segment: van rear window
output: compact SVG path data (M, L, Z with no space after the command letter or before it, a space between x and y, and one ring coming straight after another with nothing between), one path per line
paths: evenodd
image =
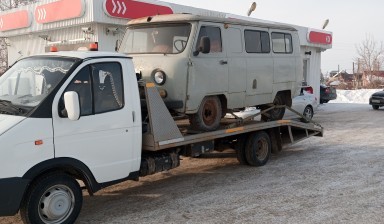
M276 53L282 53L289 54L293 52L292 43L292 38L291 34L283 33L279 33L273 32L272 35L273 52Z
M245 42L246 50L247 53L270 53L270 42L269 33L264 31L249 30L245 30L244 34L245 38Z

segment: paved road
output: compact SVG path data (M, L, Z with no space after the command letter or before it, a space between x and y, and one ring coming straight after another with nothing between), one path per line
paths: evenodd
M321 105L314 119L323 125L326 131L323 138L314 137L299 143L272 157L266 166L258 168L239 165L232 154L218 154L209 158L191 159L185 157L180 168L144 178L139 182L127 182L111 187L99 192L93 197L85 196L84 206L77 223L227 223L384 223L384 140L384 110L373 111L368 105L344 104L327 104ZM0 223L20 223L19 216L7 218L0 218Z

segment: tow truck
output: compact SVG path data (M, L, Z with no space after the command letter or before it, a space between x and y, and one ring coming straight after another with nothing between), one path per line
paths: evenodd
M75 52L56 52L28 57L17 61L0 79L0 216L11 216L19 212L24 223L74 223L82 208L83 190L87 190L91 195L103 188L128 180L137 180L141 177L179 167L181 156L195 157L222 147L236 150L237 158L241 164L253 166L262 166L266 164L271 154L280 152L284 146L298 142L312 136L323 136L323 127L311 121L303 122L296 120L258 121L252 117L242 119L238 117L222 119L220 126L216 131L199 132L191 129L187 119L173 116L169 111L155 84L138 80L131 58L119 53L103 52Z

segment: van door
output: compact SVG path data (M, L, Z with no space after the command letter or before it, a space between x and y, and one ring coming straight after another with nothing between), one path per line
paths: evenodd
M55 158L66 157L77 159L89 167L98 182L101 183L124 178L128 176L130 172L139 170L141 149L136 149L138 145L137 141L141 142L141 133L137 135L133 120L134 110L132 101L138 96L131 94L129 89L123 89L123 82L131 82L135 80L123 80L123 73L127 73L127 66L122 66L122 62L117 59L111 59L107 63L104 58L103 61L99 60L95 60L78 69L71 76L55 98L53 109L53 118L55 153ZM80 119L76 121L69 120L66 116L63 100L63 94L68 91L74 91L78 93L80 101L81 115Z
M259 28L249 27L244 30L244 36L245 42L247 78L246 100L246 104L249 106L264 104L272 102L273 80L273 61L270 44L270 36L267 28Z
M225 46L227 46L227 53L229 74L228 99L228 108L240 108L244 107L245 99L245 94L247 85L246 82L247 78L246 61L244 57L245 55L243 48L244 44L241 26L230 25L232 26L225 30Z
M204 23L199 25L197 34L197 38L195 38L194 48L192 52L196 49L200 42L201 37L208 36L211 42L211 52L206 54L201 53L197 56L191 55L191 64L189 72L187 95L192 97L187 97L186 108L187 112L196 112L202 100L205 96L222 94L228 92L228 62L226 54L226 49L223 43L223 32L224 28L223 24L209 23Z
M292 35L289 33L278 31L272 31L271 35L272 43L272 47L274 55L274 83L286 83L286 86L291 86L291 83L296 84L296 59L292 41Z

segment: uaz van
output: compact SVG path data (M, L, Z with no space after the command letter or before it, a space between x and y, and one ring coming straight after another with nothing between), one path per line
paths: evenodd
M193 127L200 130L213 130L219 127L221 118L228 112L250 106L256 106L261 109L266 109L274 104L291 106L293 97L299 94L302 78L302 61L300 57L300 49L298 33L295 29L289 26L272 23L259 23L241 20L181 14L176 14L142 18L130 21L119 51L133 57L136 72L140 74L145 80L155 82L169 109L178 113L187 114ZM284 116L285 108L271 110L263 119L277 120Z

